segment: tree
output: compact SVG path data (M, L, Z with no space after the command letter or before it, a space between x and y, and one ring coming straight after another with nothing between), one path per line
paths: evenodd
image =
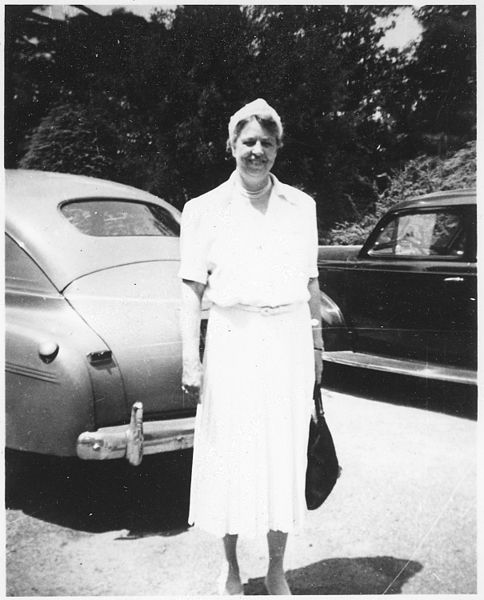
M414 51L407 64L400 67L401 82L393 96L387 95L389 102L393 102L392 110L396 120L396 130L402 140L397 152L405 157L411 157L420 152L444 153L447 149L460 147L469 140L475 139L476 131L476 33L475 6L457 5L427 5L414 12L423 27L421 39L414 47Z
M168 86L164 103L158 107L155 147L164 160L159 164L156 179L150 186L155 190L168 190L168 195L182 205L187 198L200 194L221 182L229 173L232 168L225 151L228 117L238 106L250 77L251 53L251 27L244 10L240 6L178 6L171 16L166 49L171 58L167 80ZM162 23L166 21L166 14L161 14ZM159 20L158 13L153 19Z
M49 23L32 15L32 7L6 7L8 89L6 103L8 166L15 166L24 153L22 164L92 173L148 189L181 207L187 199L218 185L234 167L225 150L228 117L244 103L262 95L281 113L287 136L274 170L284 180L305 190L316 198L322 229L336 221L357 220L377 201L375 175L398 165L402 159L414 157L431 136L455 136L460 142L472 136L475 123L474 11L455 6L425 6L417 13L425 28L421 43L408 52L387 51L381 43L385 31L379 20L399 7L375 5L190 5L156 11L149 22L120 8L104 18L87 11L61 22ZM88 162L74 161L72 152L56 153L63 143ZM51 157L47 140L53 140Z
M416 51L415 60L409 68L412 72L412 82L417 90L415 118L426 132L462 136L475 135L476 96L476 49L475 6L423 6L416 14L424 27L422 39Z
M344 218L357 217L362 209L376 198L372 179L379 169L377 149L387 128L375 119L376 110L381 102L380 93L387 62L381 41L385 30L376 25L378 18L390 14L392 7L364 6L310 6L255 7L252 12L257 29L257 70L256 87L281 110L288 134L285 149L275 169L292 183L304 188L318 199L318 213L323 222Z
M34 11L41 5L5 5L5 95L4 118L5 148L5 164L7 168L15 166L25 150L27 133L38 123L50 104L56 100L57 90L53 75L53 61L51 40L54 39L62 24Z

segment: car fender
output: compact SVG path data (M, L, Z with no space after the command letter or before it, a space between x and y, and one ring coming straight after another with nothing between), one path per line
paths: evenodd
M72 455L72 441L76 439L79 432L94 426L94 417L91 384L87 369L79 355L71 346L54 340L53 336L48 336L23 326L14 324L7 327L6 392L6 442L8 447L26 451L60 455ZM43 361L40 354L44 349L47 353L52 348L54 353L58 347L57 355L50 364Z
M70 307L64 299L24 295L16 299L16 304L12 307L11 294L7 294L5 381L6 393L6 446L12 449L61 456L76 456L76 439L81 432L96 429L96 413L106 396L113 395L119 400L119 422L127 418L128 411L126 406L121 378L114 362L109 365L91 365L88 358L89 351L106 351L107 347Z
M321 299L320 306L323 331L324 346L326 351L330 351L348 349L351 347L350 338L350 333L341 310L337 303L325 292L321 291L320 296Z

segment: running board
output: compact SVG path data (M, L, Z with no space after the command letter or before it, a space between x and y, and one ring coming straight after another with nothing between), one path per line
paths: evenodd
M344 365L370 369L387 372L430 379L473 385L477 385L477 372L471 369L440 365L415 360L401 359L349 351L332 351L330 352L324 352L323 360Z

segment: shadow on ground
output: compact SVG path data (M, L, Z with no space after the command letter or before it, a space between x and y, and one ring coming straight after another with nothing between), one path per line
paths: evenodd
M349 394L367 399L414 407L474 420L477 420L477 386L473 386L400 375L333 364L326 363L323 378L323 388Z
M402 586L424 567L418 562L383 556L381 557L353 558L339 558L324 560L298 569L287 571L287 578L293 595L353 595L393 594L402 593ZM264 585L263 578L250 579L244 587L244 595L267 595Z
M84 462L79 460L44 456L6 450L6 508L18 510L39 519L77 530L96 533L122 529L128 529L128 537L139 537L151 535L175 535L187 529L192 451L175 452L145 457L140 467L133 467L124 461Z

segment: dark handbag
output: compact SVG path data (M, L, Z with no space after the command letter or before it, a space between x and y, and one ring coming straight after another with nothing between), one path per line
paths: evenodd
M316 411L316 422L311 418L310 422L308 448L307 454L308 458L306 477L306 486L305 490L307 509L312 510L319 508L329 495L332 490L341 471L338 461L332 436L325 420L322 402L320 385L315 383L313 394Z

